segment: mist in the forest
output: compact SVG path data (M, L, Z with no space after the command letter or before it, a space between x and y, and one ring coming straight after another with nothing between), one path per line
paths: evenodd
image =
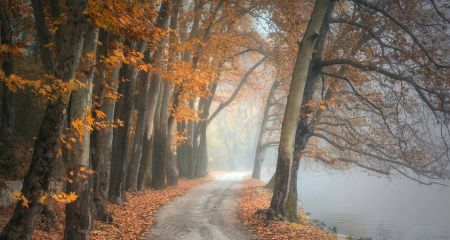
M260 120L260 102L241 101L223 110L213 122L208 127L207 135L208 141L208 153L210 170L229 170L250 171L253 165L258 131L258 127Z

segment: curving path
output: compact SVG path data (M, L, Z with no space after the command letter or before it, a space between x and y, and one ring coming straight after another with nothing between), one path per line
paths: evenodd
M177 198L170 203L162 207L159 211L156 218L156 223L153 227L152 234L145 239L149 240L177 240L181 239L186 240L249 240L256 239L247 232L238 219L236 211L236 206L242 179L245 173L231 173L217 177L212 181L195 188L186 194Z

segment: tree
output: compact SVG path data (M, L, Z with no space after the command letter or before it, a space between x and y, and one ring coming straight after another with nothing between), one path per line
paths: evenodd
M440 58L439 54L431 54L432 50L420 42L421 31L427 31L422 24L414 29L406 27L399 19L409 19L417 23L412 14L414 7L406 5L407 11L401 10L397 12L400 16L393 15L396 7L390 6L387 11L377 5L363 1L356 1L356 8L362 13L353 14L351 19L337 17L331 20L332 23L352 26L353 33L358 33L361 38L348 33L349 28L345 27L334 29L337 33L330 42L331 47L326 51L331 53L340 52L340 59L323 60L312 58L307 83L315 83L319 76L323 76L322 90L312 84L306 87L303 101L307 104L297 128L295 150L297 162L302 157L313 158L331 165L349 166L354 165L382 174L391 175L393 171L424 184L434 184L447 177L446 165L442 164L446 152L445 148L446 136L442 135L435 141L424 141L425 133L419 129L442 129L439 114L445 115L445 108L436 107L427 99L434 99L428 94L441 95L443 89L441 83L438 91L433 84L437 84L441 72L446 71L446 64L438 62L434 59ZM405 50L401 44L406 44L405 37L413 40L409 44L418 45L420 53L413 54ZM429 74L433 72L431 88L422 84L420 77L424 70ZM407 110L416 104L414 99L419 99L432 112ZM416 59L410 62L405 59L413 59L419 55L429 62L415 68L411 66L412 62L416 63L422 61ZM429 116L436 116L438 124L430 124L420 116L424 113ZM313 94L322 91L322 99L320 104L314 105ZM417 69L414 81L406 74L405 69ZM381 28L371 27L371 22L384 23L389 27ZM428 152L423 146L432 146L438 151ZM373 15L373 10L383 16L379 19ZM296 191L296 182L292 182L292 190ZM312 136L316 140L307 145L308 141ZM323 147L328 145L330 150L324 152ZM413 123L422 127L417 128L410 123ZM338 81L346 82L343 87ZM435 138L430 132L429 139ZM297 201L296 195L291 202ZM401 88L393 87L400 84ZM386 65L379 64L387 61ZM336 68L330 69L331 64ZM385 36L398 36L393 38ZM312 107L314 111L307 110ZM412 134L412 128L416 133ZM340 40L344 42L335 43Z
M403 22L417 22L419 18L424 22L433 22L434 26L441 27L445 19L440 19L439 14L432 16L429 10L436 11L428 1L422 5L405 5L408 11L397 9L396 5L390 5L386 10L377 3L368 3L364 1L355 1L355 5L360 7L357 15L361 20L339 17L332 19L332 23L341 28L354 30L360 37L359 43L354 44L362 49L354 48L351 52L339 50L344 53L339 59L326 59L322 61L320 74L327 78L336 106L313 116L309 126L313 131L309 134L319 144L328 146L332 151L319 153L312 146L307 156L334 165L353 165L385 175L399 174L423 184L438 184L448 176L446 164L446 144L448 137L444 134L434 134L433 131L445 128L445 107L436 107L434 101L428 101L436 97L442 99L445 89L439 76L448 69L445 62L438 62L434 59L442 59L439 53L432 50L435 46L427 46L422 43L422 36L431 30L423 24L406 26ZM384 28L373 27L375 17L377 22L389 26ZM427 35L428 39L441 38L439 33ZM378 17L373 15L372 10L382 14ZM364 55L365 59L355 58L354 55ZM414 11L420 12L422 15L413 15ZM434 117L436 122L425 120ZM387 35L394 36L395 42ZM412 41L405 43L409 37ZM425 133L423 129L431 130ZM336 68L332 69L330 63ZM404 47L413 44L409 48ZM384 65L378 63L389 63ZM432 152L428 151L432 147Z
M261 175L261 171L262 165L264 158L265 150L271 146L277 145L279 141L268 139L267 135L272 131L269 130L275 130L274 126L276 126L279 124L270 124L270 123L278 120L278 115L275 111L271 111L272 108L278 104L280 104L280 99L276 99L276 90L282 82L278 80L274 80L270 88L264 107L263 115L262 116L260 129L258 135L258 141L255 154L254 164L252 172L252 178L256 179L260 179Z
M92 134L92 150L91 148L93 170L97 173L94 175L93 198L94 207L93 212L97 219L108 222L112 220L110 215L106 210L106 206L108 199L110 180L113 133L113 128L108 127L103 129L95 128ZM101 61L101 57L106 57L111 54L114 43L114 37L105 31L101 30L99 34L99 40L102 44L98 48L99 63L98 68L99 74L95 75L94 84L94 94L95 103L94 114L99 118L98 113L103 113L102 120L109 125L114 124L114 118L115 100L110 98L115 98L114 91L117 91L118 85L119 70L118 67L108 70L108 66L105 62Z
M32 202L28 208L19 203L17 203L14 213L0 235L0 239L31 239L32 232L35 226L37 216L42 208L38 200L48 189L51 171L58 151L59 141L66 116L67 106L69 95L65 94L57 97L56 101L48 103L35 145L31 165L23 181L22 194ZM67 22L58 30L60 39L61 46L58 50L56 59L57 64L55 68L55 78L66 82L74 78L80 59L86 27L86 17L82 12L86 9L87 1L81 0L67 2L68 14Z
M92 128L92 116L90 116L92 93L93 74L94 74L93 68L96 53L98 34L98 29L90 25L85 33L83 53L84 56L93 56L84 63L85 75L82 79L82 83L87 86L83 89L79 90L72 93L70 98L69 117L68 119L72 126L77 122L81 121L87 126L80 129L75 129L80 140L75 143L68 155L68 167L67 172L69 176L72 176L80 174L86 178L78 181L69 182L66 187L67 192L74 192L78 193L78 200L73 203L66 206L65 217L66 215L64 239L89 239L89 232L91 225L91 203L92 201L91 190L85 170L91 168L90 159L90 139Z
M324 22L326 22L327 12L330 13L334 2L323 0L325 1L318 0L315 5L308 26L301 42L294 70L287 102L281 133L275 180L274 192L269 211L269 215L276 217L287 218L291 220L296 219L297 213L290 205L289 196L291 189L292 174L291 169L296 168L293 165L293 156L295 140L295 134L299 118L303 95L310 64L310 60L317 40L320 35L320 31Z

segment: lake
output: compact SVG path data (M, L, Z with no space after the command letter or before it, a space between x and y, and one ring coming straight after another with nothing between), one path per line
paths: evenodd
M312 219L316 219L330 227L336 226L338 233L352 236L358 238L362 237L376 239L406 240L450 239L450 189L438 186L433 187L421 186L417 183L410 180L398 177L390 180L385 177L374 176L362 171L355 170L343 172L339 171L328 171L327 169L306 167L302 166L299 173L299 200Z

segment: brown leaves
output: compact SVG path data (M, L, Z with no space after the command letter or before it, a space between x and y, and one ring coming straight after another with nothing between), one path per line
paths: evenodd
M203 178L194 180L180 179L178 186L169 188L162 190L157 190L149 189L142 192L128 193L126 197L128 201L126 205L122 207L117 205L110 204L107 208L113 214L114 224L108 224L101 222L95 222L95 230L91 231L91 238L100 240L113 239L130 239L142 239L147 234L154 222L155 215L159 207L169 202L176 197L181 195L195 186L209 180L209 178Z
M142 40L147 39L153 40L161 35L154 27L154 20L157 13L157 8L155 8L156 4L144 3L140 1L126 1L104 0L98 1L89 1L88 8L85 13L89 15L94 25L100 28L119 36L124 36L130 39Z
M326 233L319 229L307 223L290 223L282 221L274 222L267 224L265 214L254 214L261 209L266 209L269 207L272 194L269 190L265 189L262 182L254 180L247 180L244 185L238 205L240 218L248 229L255 235L261 239L284 240L292 239L313 240L327 240L336 239L337 236Z
M133 240L142 239L150 231L155 219L154 218L158 208L174 199L176 197L181 195L198 185L210 181L209 177L199 179L191 180L181 178L177 187L172 187L162 190L158 190L148 189L142 192L127 193L127 205L121 206L110 204L106 207L112 214L114 222L111 224L95 221L95 226L91 233L91 239L98 240L120 239L123 240ZM53 205L58 216L59 222L54 230L46 231L39 223L33 235L33 239L38 240L63 239L64 219L64 204L60 204L48 203ZM0 211L0 229L6 224L13 212L15 206L11 206ZM71 193L59 196L53 195L52 199L58 198L65 200L76 198L76 195ZM16 192L17 196L22 193ZM45 198L50 197L46 194Z

